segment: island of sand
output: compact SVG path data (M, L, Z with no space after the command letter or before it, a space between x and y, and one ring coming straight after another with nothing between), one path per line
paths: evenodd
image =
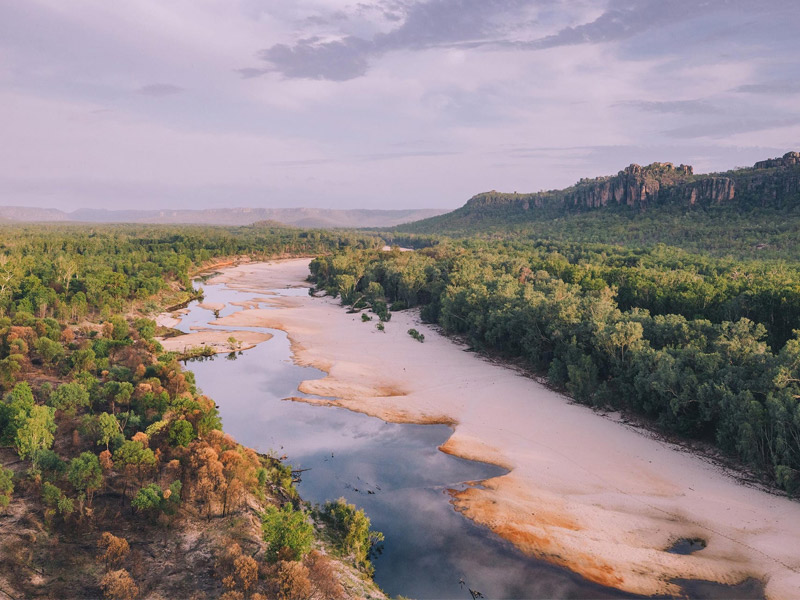
M288 332L295 362L316 367L329 373L324 379L303 382L301 392L338 399L332 403L393 422L450 423L455 432L440 450L465 458L494 463L506 467L509 473L452 495L455 507L468 517L488 527L530 555L567 567L598 583L641 594L679 594L676 579L698 579L734 584L751 577L762 580L769 599L788 599L800 596L800 503L740 483L712 461L695 456L614 418L581 406L532 379L503 366L490 363L420 322L415 311L395 312L384 333L343 310L335 299L306 296L265 298L271 309L248 308L213 322L216 326L277 328ZM212 281L263 296L270 289L306 285L308 258L242 265L227 270ZM706 548L689 556L667 552L677 539L704 539ZM425 334L425 344L420 344L405 333L412 326Z

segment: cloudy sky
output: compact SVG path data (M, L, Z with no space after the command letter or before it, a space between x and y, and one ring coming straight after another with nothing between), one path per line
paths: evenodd
M0 0L0 205L127 208L249 206L311 206L349 208L457 207L473 194L490 189L526 191L564 187L582 177L613 173L632 162L673 161L693 164L698 172L726 169L800 148L800 0L237 0Z

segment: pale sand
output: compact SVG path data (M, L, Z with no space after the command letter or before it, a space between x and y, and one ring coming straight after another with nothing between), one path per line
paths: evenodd
M162 313L155 317L155 325L170 328L174 328L179 324L181 319L180 316L187 313L187 309L182 309L164 313Z
M204 302L197 304L200 308L214 312L223 310L225 307L225 303L217 302L218 303L212 302Z
M249 331L236 331L203 330L170 338L156 338L166 351L183 352L191 348L202 346L210 347L216 353L230 353L231 349L228 338L232 336L242 345L236 350L245 350L253 347L257 344L271 339L272 334Z
M511 473L485 482L486 489L473 488L454 494L454 505L470 518L489 527L530 554L564 566L598 582L641 594L678 593L670 578L684 578L736 583L751 575L765 581L768 598L800 598L800 503L741 485L708 462L577 404L511 369L489 363L419 322L414 312L394 313L383 334L375 329L376 320L362 324L359 314L347 314L335 299L305 296L268 300L273 310L246 310L220 320L220 325L276 327L289 333L295 361L328 371L327 378L302 383L301 392L340 398L337 404L391 421L453 423L455 432L441 450L466 458L507 466ZM235 288L256 291L303 284L309 259L242 265L214 279ZM709 547L688 557L662 551L680 537L705 538ZM426 335L423 345L405 333L412 326Z

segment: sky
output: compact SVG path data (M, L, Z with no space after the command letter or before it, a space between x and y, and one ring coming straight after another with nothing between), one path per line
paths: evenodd
M477 193L490 190L529 192L566 187L581 178L612 174L630 164L658 161L692 164L697 172L721 171L800 148L800 0L143 0L0 0L0 205L76 208L208 208L212 207L455 208Z

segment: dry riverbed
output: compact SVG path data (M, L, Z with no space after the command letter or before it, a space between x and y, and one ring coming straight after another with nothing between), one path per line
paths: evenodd
M289 333L295 362L325 370L329 376L301 384L304 393L337 398L336 404L390 421L453 424L454 434L441 449L457 456L499 464L511 470L507 475L484 482L484 486L452 494L456 508L532 555L565 566L599 583L643 594L679 594L673 579L701 579L733 584L752 576L765 582L768 598L796 598L800 593L800 503L740 484L708 461L595 412L506 367L490 363L420 323L414 311L394 313L383 334L375 329L375 321L362 323L359 314L347 314L336 300L306 296L263 298L267 290L304 285L309 258L243 265L229 269L211 281L259 295L272 309L250 308L213 322L234 328L255 326L281 329ZM689 556L665 552L681 538L701 538L707 547ZM412 326L426 335L422 345L406 333ZM202 340L202 336L240 334L214 331L188 334Z

